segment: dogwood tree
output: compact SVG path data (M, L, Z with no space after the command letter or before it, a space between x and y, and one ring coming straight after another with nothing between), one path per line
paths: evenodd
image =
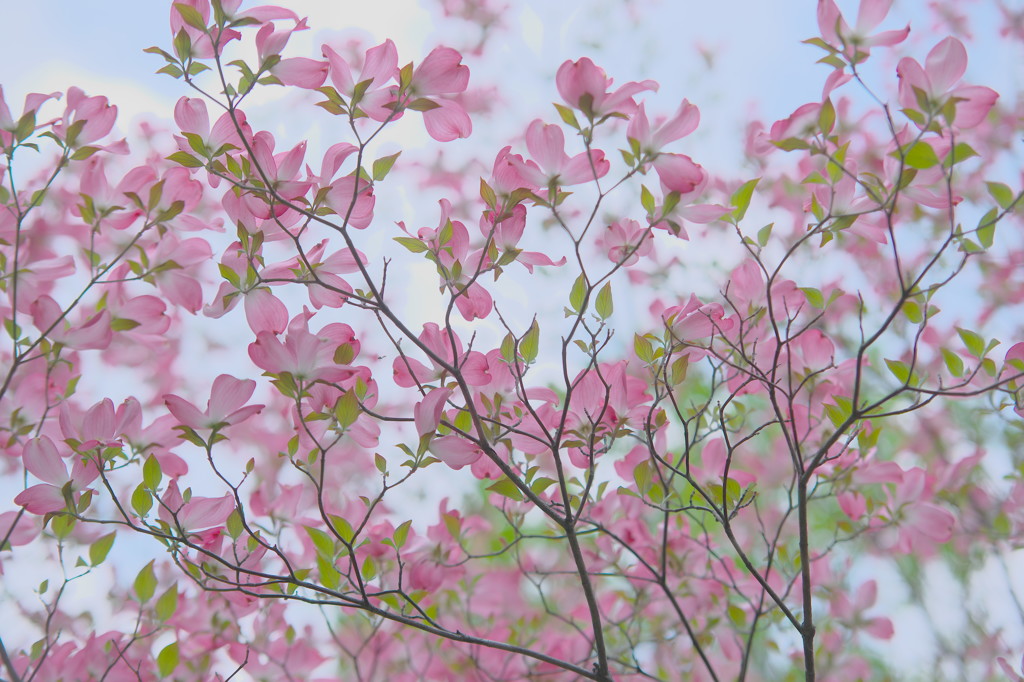
M40 575L33 594L6 593L0 657L6 680L561 680L892 679L908 664L887 642L907 633L930 642L921 679L1021 679L1024 614L1013 581L1024 518L1021 460L1024 360L1019 92L998 92L969 74L966 25L940 2L922 40L888 17L891 0L862 0L852 21L830 0L816 6L822 93L774 123L751 121L733 173L713 173L686 146L701 121L701 102L668 96L642 74L606 73L598 53L563 62L545 86L553 106L498 146L464 143L493 121L488 91L513 97L514 79L474 86L473 62L508 58L487 52L507 10L487 2L442 2L442 11L479 29L461 52L443 45L412 61L396 43L323 42L308 54L287 47L308 21L285 6L242 6L240 0L188 0L170 5L170 43L147 50L182 91L164 130L149 126L132 146L113 134L118 107L97 93L28 94L22 107L0 95L0 283L6 343L0 344L0 423L6 496L0 515L4 573ZM255 115L249 105L265 93L289 95L272 119ZM998 2L1005 40L1021 39L1021 16ZM432 143L409 152L391 132L422 128ZM957 617L940 618L943 594L956 594ZM307 140L308 120L325 126Z

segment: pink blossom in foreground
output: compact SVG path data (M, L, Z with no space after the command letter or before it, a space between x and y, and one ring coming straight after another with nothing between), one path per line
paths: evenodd
M923 109L928 113L938 113L951 98L955 98L956 116L950 123L962 129L973 128L983 121L996 102L999 94L985 86L959 85L967 66L967 53L962 43L954 37L947 37L932 48L927 57L923 67L914 59L907 57L901 59L897 66L897 73L900 79L899 98L902 107L913 110ZM921 102L918 97L923 97L925 101Z
M595 118L600 118L614 114L631 116L638 106L633 97L640 92L658 89L658 84L652 80L626 83L613 92L608 92L613 82L607 75L588 58L584 57L574 62L570 60L563 63L556 74L556 82L557 88L564 101L571 107L579 109Z
M226 374L221 374L214 380L206 410L201 412L193 405L179 396L171 394L164 396L164 402L171 413L181 424L197 431L215 430L241 422L262 411L264 405L245 405L254 392L256 384L252 379L240 380Z
M672 118L659 122L653 128L647 117L644 103L640 103L636 112L631 118L627 130L627 137L639 143L641 154L659 154L664 146L692 133L699 126L700 116L698 108L685 99Z
M30 487L18 494L14 499L15 504L21 505L30 513L40 515L65 509L69 499L75 501L79 493L86 489L88 485L98 477L99 470L94 459L74 455L73 459L72 472L68 473L66 464L52 441L46 435L28 440L23 449L22 458L26 470L44 482Z
M313 314L307 310L293 318L290 322L283 342L273 333L264 331L257 335L257 340L249 345L249 356L257 366L271 374L289 373L297 380L309 382L321 381L336 382L351 376L351 368L334 363L334 354L339 345L346 344L352 347L354 356L359 354L359 344L351 328L347 325L339 323L330 324L314 335L308 330L308 320Z
M436 47L414 70L409 88L412 97L428 99L435 106L423 111L424 123L429 135L437 141L445 142L468 137L472 131L472 123L463 106L450 97L464 92L467 88L470 74L467 66L461 64L461 55L455 50L445 47Z
M429 446L429 452L453 469L457 470L474 463L484 455L483 449L478 445L460 436L450 435L434 439Z
M351 106L356 107L373 120L382 122L396 116L393 109L385 105L394 102L394 95L391 88L386 86L398 75L398 57L396 45L390 39L366 51L361 71L357 78L353 76L351 66L335 50L326 44L322 46L322 52L330 67L329 73L332 84L338 93L349 100ZM358 99L354 99L357 84L369 81L362 94Z
M161 499L158 513L158 517L173 528L180 526L187 534L222 526L235 507L235 500L231 494L213 498L193 495L188 502L184 502L176 480L172 479Z
M532 159L536 164L517 161L518 167L523 177L539 187L547 187L551 182L563 185L573 185L592 181L605 176L611 167L600 149L578 154L570 158L564 151L565 141L561 126L545 124L541 119L536 119L529 126L526 133L526 143Z

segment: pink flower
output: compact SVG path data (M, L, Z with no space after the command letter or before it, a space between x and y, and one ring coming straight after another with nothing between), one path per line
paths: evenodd
M675 306L664 310L663 317L666 325L671 331L675 341L685 343L709 337L730 330L734 323L734 319L726 318L724 308L718 303L703 304L692 294L689 300L684 306Z
M477 461L484 453L480 446L460 436L449 435L434 439L429 446L430 453L452 468L458 470Z
M967 53L962 43L954 37L947 37L932 48L927 57L923 68L917 61L909 57L901 59L897 66L897 73L900 79L899 92L899 101L904 108L923 111L928 114L937 115L951 98L956 98L955 106L956 112L955 119L949 122L962 129L971 128L982 122L995 103L999 95L992 89L982 86L958 85L967 67Z
M253 405L245 406L245 402L251 397L256 385L252 379L240 380L223 373L214 380L206 410L201 412L192 404L176 395L170 394L164 396L164 401L168 409L181 425L189 427L197 431L218 430L227 426L239 423L262 411L264 405Z
M230 493L216 498L192 496L188 502L184 502L176 481L172 478L161 500L158 513L159 518L172 527L179 526L188 534L222 526L235 508L235 501Z
M75 148L86 146L105 136L112 130L117 114L117 107L109 104L107 98L102 96L88 97L80 88L72 87L68 90L66 101L67 105L63 118L53 124L53 132L69 146Z
M472 131L472 122L462 105L449 97L466 91L469 79L469 68L461 64L461 55L455 50L445 47L436 47L414 71L409 87L410 94L415 98L424 98L433 103L434 107L423 110L424 124L431 137L442 142L468 137Z
M365 180L357 180L355 176L345 176L333 182L326 198L326 204L351 226L357 229L364 229L369 226L372 221L375 202L372 185Z
M69 499L73 501L100 474L94 459L75 456L71 474L69 475L65 464L54 443L45 435L30 440L25 444L22 455L24 466L31 473L44 482L30 487L20 493L14 500L15 504L21 505L30 513L40 515L65 509Z
M204 144L210 155L215 156L222 152L225 145L242 149L243 144L234 121L229 113L222 114L211 129L208 112L205 101L199 98L180 97L174 108L174 120L183 133L197 135ZM244 112L236 110L235 115L246 139L252 139L252 131L246 123ZM188 153L195 151L189 142L182 138L176 137L179 149Z
M653 248L653 240L649 233L649 229L642 226L635 220L627 219L622 219L607 226L606 231L602 238L602 246L607 250L607 254L610 261L628 267L638 262L640 258L649 255Z
M0 85L0 146L8 148L14 141L13 132L17 129L19 121L26 115L34 115L40 106L47 100L60 97L60 93L56 92L48 94L31 93L26 96L22 113L17 119L13 118L3 94L3 89Z
M688 155L662 153L653 161L653 165L665 190L677 192L684 195L692 192L704 183L706 174L702 167L694 162Z
M635 114L631 117L627 131L627 137L638 142L640 146L641 154L658 154L665 145L688 135L696 129L699 123L700 117L698 108L684 99L676 113L672 118L659 123L656 128L652 129L647 117L644 103L640 104Z
M385 105L395 101L394 95L391 88L385 87L398 73L398 58L396 46L390 39L383 43L367 50L358 79L353 78L352 71L347 61L327 45L323 45L322 52L330 66L329 74L334 87L338 93L349 99L350 106L357 108L373 120L380 122L396 117L393 109ZM356 84L369 82L358 99L354 99Z
M38 329L53 341L78 350L95 349L103 349L109 346L112 336L110 311L104 310L77 324L69 322L59 304L49 296L40 296L31 306L32 321Z
M313 314L307 310L292 318L283 344L273 333L265 331L258 334L255 342L249 345L249 356L256 365L270 374L290 373L296 380L311 382L320 381L337 382L351 376L351 368L334 363L335 350L342 344L353 346L354 354L358 355L359 345L351 328L346 325L338 323L328 325L316 335L309 332L308 321Z
M615 114L631 116L638 107L632 96L646 90L657 90L658 84L652 80L627 83L611 93L607 92L613 82L607 75L588 58L582 58L577 61L567 61L561 65L556 75L556 84L559 92L563 99L569 106L580 110L591 118L598 119Z
M857 63L868 56L871 47L896 45L906 39L910 30L909 25L903 29L886 31L872 35L867 35L884 20L892 5L892 0L861 0L855 29L851 30L833 0L819 0L817 12L819 30L825 42L841 51L851 63Z
M429 392L414 408L414 417L419 437L434 433L440 422L446 402L453 392L451 388L436 388Z
M141 406L135 398L124 401L115 411L113 402L108 398L100 401L83 413L75 409L67 401L60 403L59 422L62 434L67 442L80 452L109 447L119 448L121 443L117 438L141 420Z
M537 163L525 162L518 158L512 158L522 176L532 183L540 187L546 187L551 183L571 185L592 181L607 174L610 166L602 151L596 150L581 153L571 158L564 151L564 135L560 126L544 124L541 119L536 119L529 126L526 135L526 144L532 158Z

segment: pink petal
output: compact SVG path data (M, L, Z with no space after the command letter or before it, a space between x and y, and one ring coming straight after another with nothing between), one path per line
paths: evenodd
M877 26L885 19L892 5L892 0L861 0L856 24L858 33L865 33Z
M925 68L933 87L933 94L937 95L946 92L960 80L966 71L967 61L967 53L962 43L954 37L947 37L933 48L929 53L926 59Z
M257 382L251 379L241 380L226 374L222 374L215 379L212 388L208 411L211 417L221 422L222 417L242 406L252 396Z
M429 446L429 452L450 467L457 470L478 460L483 454L482 450L476 445L458 436L450 435L434 439Z
M452 393L452 389L446 388L436 388L429 392L414 408L414 416L418 434L422 436L435 431L440 421L445 404Z
M438 100L434 102L440 106L423 113L424 124L429 135L437 141L446 142L459 138L466 138L472 133L472 123L469 116L461 105L451 100Z
M24 465L27 470L41 480L58 487L62 486L70 480L65 463L54 444L49 437L44 435L30 440L25 444L22 455Z
M207 416L190 403L176 395L168 394L163 397L166 406L178 423L196 429L202 429L207 427Z
M37 484L23 491L14 498L14 503L25 508L29 513L39 515L64 510L67 505L60 488L52 485L44 484Z
M298 57L283 59L271 69L271 73L285 84L302 88L313 89L320 87L326 80L329 66L327 62Z
M286 329L288 321L288 310L284 303L274 296L268 288L263 287L253 290L244 296L244 307L247 321L253 333L270 332L276 334L282 333Z

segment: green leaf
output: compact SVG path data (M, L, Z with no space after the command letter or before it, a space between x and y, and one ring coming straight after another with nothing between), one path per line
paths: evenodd
M1007 209L1012 206L1015 200L1015 196L1012 190L1005 184L997 182L985 182L989 193L1002 209Z
M157 663L159 674L163 677L167 677L175 670L179 663L179 646L176 640L163 648L157 656Z
M575 116L575 113L568 107L554 102L553 104L561 119L568 125L577 130L580 130L580 126Z
M614 309L613 300L610 282L606 282L597 295L595 303L595 309L598 315L603 319L608 319L612 314Z
M981 336L970 330L964 329L957 327L957 331L963 343L971 354L978 358L984 357L985 352L985 343Z
M162 473L159 461L152 455L148 455L143 466L143 482L150 491L156 491L162 479Z
M587 282L582 272L575 281L571 289L569 302L571 310L575 313L583 313L582 307L585 301L587 290Z
M228 534L232 539L238 539L244 531L244 527L239 510L236 508L231 511L226 521L226 526Z
M50 522L50 530L60 539L66 539L71 533L76 525L76 521L75 517L67 514L60 514L52 518Z
M355 357L355 352L353 347L347 343L342 343L335 350L333 357L335 364L342 365L350 365Z
M644 362L647 363L652 362L654 354L653 347L649 339L639 334L635 334L634 339L634 351L637 357Z
M515 358L515 338L511 333L507 333L500 346L501 358L507 362L513 362Z
M336 553L336 548L335 539L328 533L320 529L309 526L304 527L319 555L323 556L329 559L333 560Z
M180 150L164 158L170 161L177 163L182 166L190 168L196 168L203 167L205 164L194 156L184 151L180 151Z
M670 374L672 385L677 385L683 382L687 375L689 360L689 354L684 354L675 359L671 366Z
M824 297L821 291L815 288L809 287L803 287L799 289L805 294L806 299L810 305L817 309L823 309L825 305Z
M356 422L361 412L358 399L354 391L349 390L345 392L338 400L335 406L334 413L335 417L342 428L346 429Z
M428 251L429 247L420 240L415 238L407 237L395 237L394 240L406 247L405 248L414 253L419 253Z
M904 156L904 161L907 166L917 169L925 169L930 168L938 164L939 160L935 153L934 149L928 144L922 141L918 141L903 150Z
M546 477L539 477L533 481L530 485L531 490L536 494L539 495L543 494L546 489L557 482L556 480Z
M648 215L653 215L655 210L655 198L645 185L641 185L641 205L646 211Z
M945 364L951 375L958 378L962 377L964 373L964 364L959 355L947 349L943 349L941 350Z
M810 144L807 142L798 138L787 138L780 141L773 141L773 143L776 147L785 151L804 150L810 149Z
M404 546L407 540L411 526L411 520L407 520L400 525L396 530L393 536L394 545L398 548L400 548Z
M355 531L349 522L343 517L333 515L329 517L334 528L334 529L344 542L351 543L355 537Z
M375 181L382 181L390 171L394 165L401 152L383 157L374 161L372 167L372 176Z
M912 300L908 300L903 303L902 310L903 312L912 323L916 324L920 324L924 319L920 305L916 302Z
M519 344L519 350L525 362L532 363L537 357L539 350L539 326L535 317L530 328L524 335Z
M136 488L131 497L131 504L134 511L138 514L140 518L144 518L152 508L153 504L152 495L146 488L145 483L141 483Z
M481 177L480 182L480 196L488 207L493 208L497 208L497 200L495 192L485 180Z
M180 28L173 41L174 50L179 59L183 61L191 58L191 40L184 28ZM170 64L160 70L166 72L165 69L173 68L181 74L180 70Z
M836 111L829 97L822 105L819 112L818 123L820 131L827 135L833 131L836 119Z
M768 244L775 223L770 223L763 227L758 231L757 240L759 246L764 247Z
M650 462L646 460L639 464L634 468L633 475L636 486L638 490L641 494L645 494L650 491L652 484L652 474Z
M979 155L969 144L962 142L956 144L952 151L949 153L943 163L943 167L947 169L965 160Z
M980 221L976 231L976 235L979 241L984 248L990 248L994 241L994 237L997 221L997 210L993 207L984 215Z
M156 590L157 582L154 571L154 563L152 560L142 568L138 574L134 582L134 591L140 602L144 603L151 599Z
M503 478L487 488L488 491L493 492L516 501L521 501L524 499L522 491L507 477Z
M909 367L905 362L886 359L885 361L891 373L903 384L909 385L911 378L911 372Z
M104 561L113 545L116 536L116 532L113 532L101 537L92 543L89 548L89 557L90 565L95 566L99 565Z
M160 621L165 621L172 617L176 611L178 603L178 599L177 584L172 584L157 600L155 607L155 614Z
M189 5L182 3L174 3L173 8L179 13L181 17L188 25L205 32L207 28L199 11Z

